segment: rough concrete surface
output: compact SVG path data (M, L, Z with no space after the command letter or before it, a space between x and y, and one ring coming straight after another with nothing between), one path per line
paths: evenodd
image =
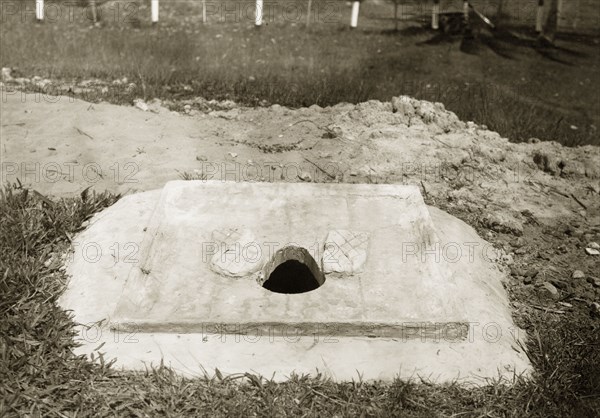
M365 335L381 326L389 328L390 336L399 336L400 329L394 332L395 324L424 323L449 323L466 321L461 308L449 295L454 294L454 284L444 276L445 260L425 256L427 251L434 252L431 242L436 241L434 229L419 191L415 186L277 183L243 183L199 180L167 182L145 232L145 237L140 246L140 263L132 268L112 322L133 323L140 330L165 330L174 329L197 331L208 324L251 325L270 324L274 326L298 324L305 333L322 333L318 327L336 328L339 333ZM362 273L338 277L329 273L323 285L316 290L300 294L281 294L268 291L258 284L262 267L281 249L290 245L306 249L321 266L324 261L335 262L337 250L333 249L332 260L324 259L325 237L334 229L348 229L369 234L368 255ZM224 256L243 265L249 260L256 263L256 272L242 277L229 277L212 271L209 261L218 250L219 244L213 240L214 231L233 230L237 228L253 231L254 241L232 245ZM247 248L255 250L250 256Z

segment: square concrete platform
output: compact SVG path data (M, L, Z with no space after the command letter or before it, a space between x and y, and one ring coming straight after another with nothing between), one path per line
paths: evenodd
M320 373L336 380L412 378L418 376L440 382L456 381L485 384L487 378L513 378L515 373L528 373L532 367L521 348L525 335L513 322L503 282L506 273L494 260L493 247L462 221L436 208L425 206L416 186L384 185L191 182L169 182L163 189L125 196L112 206L94 216L88 227L74 238L72 256L67 266L68 285L59 302L79 322L76 353L116 360L116 366L141 370L163 363L188 376L202 376L217 368L224 374L252 372L280 381L295 373Z
M417 187L398 185L270 183L243 183L216 181L177 181L166 184L148 226L140 248L140 264L131 270L112 319L113 324L120 329L141 332L174 332L179 333L220 332L259 335L323 335L418 338L443 333L445 337L465 338L468 328L465 314L455 300L455 286L440 270L439 260L427 253L438 240L427 209ZM280 267L293 261L303 265L315 284L305 289L293 288L293 280L303 280L300 272ZM279 266L281 284L272 284Z

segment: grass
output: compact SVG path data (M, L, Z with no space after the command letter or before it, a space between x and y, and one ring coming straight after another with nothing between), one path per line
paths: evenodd
M16 69L15 74L26 77L39 76L54 81L44 91L58 93L86 80L93 80L98 87L79 93L86 100L131 104L135 97L165 99L175 102L199 96L209 99L231 99L246 105L265 105L275 103L292 107L366 101L370 99L390 100L393 95L407 94L422 99L442 102L462 119L484 124L516 142L535 137L544 140L554 140L566 145L600 144L597 130L600 120L599 80L600 54L598 35L564 36L557 41L561 49L548 52L534 48L534 43L507 39L475 42L466 54L460 50L462 36L450 37L434 43L422 44L436 34L426 29L428 14L419 14L401 22L401 31L393 31L391 5L363 4L359 30L348 31L349 11L344 2L313 1L313 11L321 10L316 22L306 29L304 14L295 20L282 18L282 7L289 4L305 9L305 1L273 3L276 17L257 30L253 26L251 0L235 1L211 2L219 12L210 12L208 25L201 24L201 1L161 2L161 23L156 27L149 26L149 5L142 3L104 3L102 28L90 27L90 21L81 16L84 9L74 7L74 20L69 20L64 9L61 18L48 19L44 24L34 24L32 15L6 14L0 32L0 66ZM129 89L111 83L124 78L135 84ZM521 37L534 40L526 30L517 30ZM238 12L231 14L224 16L225 7Z
M57 300L64 287L65 277L59 263L46 261L67 249L72 236L93 213L114 203L119 196L84 193L76 198L52 200L18 185L8 185L0 195L0 300L0 415L17 416L196 416L404 416L419 417L442 416L597 416L600 410L600 324L588 315L573 312L561 316L534 310L518 319L529 334L528 353L535 368L534 380L526 380L516 376L513 382L490 381L487 387L468 389L457 384L437 385L422 380L366 383L357 378L355 382L335 383L321 377L292 376L286 383L276 383L251 374L223 378L219 373L213 378L185 379L162 365L141 373L116 370L101 357L92 361L73 355L75 325L69 316L57 306Z

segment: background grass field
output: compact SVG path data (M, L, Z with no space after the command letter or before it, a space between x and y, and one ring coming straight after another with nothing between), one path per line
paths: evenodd
M90 27L89 9L48 3L45 24L34 24L33 2L9 2L3 0L3 24L0 30L0 65L16 69L15 74L30 77L36 75L54 81L44 89L49 94L74 84L99 79L111 87L83 98L130 104L134 98L182 99L200 96L210 99L231 99L249 105L276 103L293 107L365 101L371 99L390 100L393 95L407 94L422 99L442 102L462 119L484 124L514 141L525 141L532 137L560 142L567 145L599 144L600 101L598 97L600 60L599 36L592 34L581 35L565 34L556 42L562 49L548 54L534 48L533 15L520 12L513 23L509 17L506 25L527 25L513 28L526 41L498 40L488 37L469 43L469 54L460 50L462 36L447 37L435 43L423 44L436 34L426 28L429 17L428 5L402 4L399 31L395 31L392 3L366 3L362 6L358 30L348 30L349 8L345 2L316 0L312 4L313 20L306 28L306 1L265 2L265 23L260 30L253 27L254 4L251 0L216 2L207 2L208 24L201 24L202 1L161 1L159 26L151 27L149 4L133 2L107 2L100 6L101 28ZM136 85L130 89L109 84L124 77Z

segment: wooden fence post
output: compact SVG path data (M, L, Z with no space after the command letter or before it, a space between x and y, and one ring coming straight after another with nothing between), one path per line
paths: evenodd
M354 0L352 6L351 18L351 22L350 24L351 28L356 28L358 23L358 19L360 6L360 2L358 0Z
M432 13L432 24L431 22L432 29L437 30L439 29L439 17L440 9L439 0L434 0L433 4Z
M39 22L43 21L44 17L44 0L36 0L36 10L35 8L36 16L36 20Z
M151 20L153 24L157 24L159 20L159 0L151 0Z
M541 33L543 29L543 20L544 4L544 0L538 0L538 4L536 16L536 24L535 28L536 32Z
M255 27L259 27L262 25L263 11L263 0L256 0L255 15Z

